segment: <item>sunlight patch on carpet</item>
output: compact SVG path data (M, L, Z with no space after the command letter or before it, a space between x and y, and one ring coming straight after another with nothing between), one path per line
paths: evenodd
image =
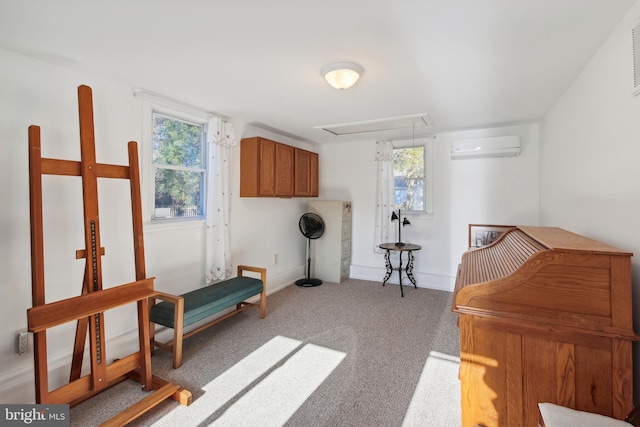
M276 336L203 387L204 394L196 400L189 406L175 410L163 417L161 421L164 426L170 421L175 421L175 425L198 425L253 382L272 368L303 343L291 338Z
M224 426L248 426L253 427L259 425L263 427L272 426L282 426L326 379L341 362L347 354L342 352L312 344L307 344L293 355L280 367L274 371L231 406L217 419L208 425L219 427Z
M461 425L460 404L460 387L458 379L458 372L461 358L442 353L431 351L426 361L416 388L403 422L403 427L421 427L427 425L431 427Z

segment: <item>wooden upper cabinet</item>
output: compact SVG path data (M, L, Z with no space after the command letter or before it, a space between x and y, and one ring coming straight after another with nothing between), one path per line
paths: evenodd
M240 197L318 197L318 154L259 137L241 139L240 192Z

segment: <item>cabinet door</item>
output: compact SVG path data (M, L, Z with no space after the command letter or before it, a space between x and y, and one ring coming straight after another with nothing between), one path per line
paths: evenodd
M310 155L310 197L318 197L319 193L319 173L318 154L311 152Z
M302 149L295 149L295 181L294 185L295 189L295 196L300 196L302 197L311 195L310 157L311 152Z
M276 195L276 146L280 144L270 140L259 138L259 169L258 192L259 196L272 196Z
M292 197L294 194L294 147L289 146L275 142L275 195L281 197Z

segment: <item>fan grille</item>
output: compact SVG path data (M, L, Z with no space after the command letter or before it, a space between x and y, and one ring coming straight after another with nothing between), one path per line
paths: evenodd
M322 236L324 232L324 223L322 219L319 215L312 213L306 213L300 218L299 222L299 226L300 230L304 236L310 239L316 239Z

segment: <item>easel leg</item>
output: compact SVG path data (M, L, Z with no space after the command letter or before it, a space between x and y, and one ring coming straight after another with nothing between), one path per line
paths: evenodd
M84 354L84 350L87 334L89 322L89 318L85 318L77 321L76 331L73 354L70 377L70 381L78 380L81 376L82 370L82 365ZM82 290L82 295L85 295L88 291L88 278L87 269L85 266L85 272Z
M138 329L139 333L140 363L141 382L143 386L143 390L148 391L152 389L152 382L151 359L150 346L149 331L148 327L149 323L149 303L148 299L144 299L137 302L138 314Z
M42 167L40 127L31 125L28 129L29 157L30 218L31 262L32 288L32 306L45 304L44 269L44 260L42 196ZM35 394L36 403L49 403L47 352L46 331L34 333L34 360Z

